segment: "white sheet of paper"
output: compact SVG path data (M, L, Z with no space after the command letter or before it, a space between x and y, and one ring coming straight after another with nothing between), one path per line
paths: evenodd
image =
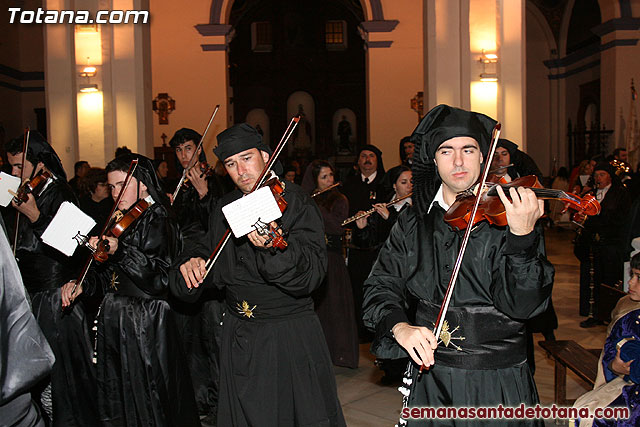
M79 233L86 236L96 223L93 219L82 211L75 205L71 202L65 201L60 206L56 214L42 235L43 242L53 247L68 256L72 256L79 243L73 238Z
M16 192L20 185L21 181L19 177L15 177L4 172L0 172L0 205L4 207L9 205L13 197L9 192L9 190Z
M258 220L267 224L281 217L282 214L274 197L269 187L263 187L223 207L222 210L233 233L236 238L241 237L255 230L254 225Z

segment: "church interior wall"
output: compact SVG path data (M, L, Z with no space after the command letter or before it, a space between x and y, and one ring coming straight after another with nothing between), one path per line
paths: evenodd
M0 96L2 100L0 104L0 143L18 136L23 133L25 127L38 128L34 108L43 108L45 104L45 94L42 74L44 70L43 59L43 43L42 26L32 25L9 24L10 13L6 7L0 10L0 22L6 23L0 26ZM36 8L42 5L41 1L28 0L23 2L25 8L31 7Z
M398 147L401 138L412 133L418 122L417 113L410 108L410 100L424 87L423 58L424 51L422 34L423 18L421 2L412 2L409 8L409 1L386 0L382 2L385 19L400 21L397 26L391 33L368 33L369 41L391 40L393 42L389 48L369 48L367 52L368 86L368 97L367 101L369 142L382 150L385 166L390 167L400 163Z
M526 18L526 92L527 114L526 118L527 148L526 152L531 156L545 175L551 173L554 166L554 161L561 165L566 160L558 148L558 117L559 110L556 99L553 95L554 85L558 82L552 82L549 78L549 71L543 62L549 58L556 47L547 22L535 6L528 4Z
M399 163L397 144L402 137L411 133L419 120L409 101L420 91L424 91L424 112L441 102L479 111L504 121L510 138L512 126L519 127L523 137L511 138L535 159L545 174L552 172L555 157L561 167L567 159L567 126L569 119L575 127L580 107L580 86L600 80L600 126L616 130L610 148L624 144L628 122L631 78L640 85L640 46L618 43L637 38L637 30L615 30L603 35L600 44L617 44L560 68L541 65L541 61L566 57L567 35L572 10L579 2L568 0L559 30L557 56L549 28L526 17L524 47L526 77L513 87L504 75L483 93L477 91L482 66L478 60L483 51L494 51L499 55L498 75L513 55L501 51L502 24L518 17L504 15L503 0L424 0L420 2L381 0L384 19L399 21L392 31L363 33L369 46L366 51L367 115L366 141L382 148L387 166ZM148 3L151 19L146 37L143 28L112 27L112 33L102 35L103 68L95 79L102 89L102 112L89 110L76 89L81 82L76 69L85 61L76 50L74 30L40 25L0 25L0 63L5 71L0 72L0 120L5 140L21 134L25 125L37 128L35 108L47 108L49 138L68 169L80 158L99 164L109 160L116 146L125 145L153 157L152 147L162 145L162 133L169 139L181 126L202 132L216 103L222 106L205 146L210 157L216 134L244 117L232 117L233 94L228 85L227 41L233 34L202 35L194 26L210 24L211 0L190 1L189 7L167 0L156 0ZM621 13L640 15L640 0L598 0L603 22L621 18ZM168 93L176 102L176 110L169 115L169 124L159 125L157 116L151 112L151 100L160 93ZM68 7L70 0L24 0L21 7L27 9ZM508 118L502 113L511 111L504 100L517 100L525 114L523 124ZM146 0L122 0L107 3L114 7L144 8ZM225 25L233 0L222 2L221 25ZM370 1L362 1L365 19L372 19ZM134 58L149 43L148 62ZM90 0L90 9L106 4L100 0ZM1 10L0 19L8 22L8 10ZM6 67L19 73L6 72Z
M220 109L205 142L205 148L209 159L213 157L211 150L215 145L215 136L235 121L227 109L228 101L233 95L227 92L227 67L225 51L203 51L201 44L225 44L224 36L215 36L203 37L193 26L200 24L208 24L211 1L200 0L189 2L189 8L182 3L169 0L155 0L150 4L152 19L150 27L151 37L151 63L153 75L152 86L152 96L156 97L160 93L168 93L176 102L176 109L169 116L169 124L159 125L157 115L153 115L153 145L162 146L161 134L167 135L167 143L176 131L183 127L191 128L202 134L215 105L220 104Z

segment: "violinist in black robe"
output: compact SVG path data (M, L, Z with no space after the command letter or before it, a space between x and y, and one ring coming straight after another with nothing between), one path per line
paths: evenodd
M83 283L74 290L75 282L65 283L62 293L63 306L68 306L82 291L92 295L100 288L106 293L99 310L96 353L98 388L98 404L101 423L110 426L200 426L190 377L173 314L167 301L169 282L169 268L181 244L179 230L168 208L168 199L161 189L150 158L133 154L119 157L109 163L106 168L110 189L115 200L124 184L129 166L134 158L138 158L139 164L121 198L117 208L124 212L144 200L150 205L129 225L119 238L107 237L109 258L103 263L94 262ZM98 238L93 236L88 243L96 247Z
M55 361L53 353L30 308L18 266L13 255L4 231L4 224L0 216L0 288L0 370L1 374L0 389L0 418L2 425L26 427L45 427L42 415L31 397L31 390L42 380L48 376Z
M180 270L171 283L173 293L185 300L196 300L203 288L217 286L226 290L226 310L223 324L220 358L220 389L217 421L220 426L339 426L345 424L337 394L333 367L319 320L314 311L310 294L322 283L327 267L327 255L320 212L314 202L295 184L286 182L284 195L288 206L278 221L284 230L288 246L283 250L277 249L256 230L241 238L232 237L203 283L205 259L210 255L228 227L220 208L251 191L272 152L255 129L245 123L231 127L218 135L218 145L214 152L221 159L238 189L224 196L217 204L210 218L208 232L200 242L190 242L181 258Z
M175 311L180 335L188 362L199 412L213 422L217 411L219 364L220 323L222 319L224 303L224 292L217 289L210 289L196 303L186 303L174 298L170 300L172 307ZM172 207L185 242L198 237L200 233L207 230L210 209L224 193L221 178L210 169L203 174L200 165L208 165L205 153L198 145L202 136L192 129L182 128L175 133L168 144L175 150L177 172L182 175L195 155L198 159L196 165L187 172L188 182L182 185L173 202Z
M376 356L386 358L409 356L411 360L401 387L405 407L482 407L534 405L539 401L532 375L526 363L526 350L523 321L546 309L553 281L553 266L546 260L543 235L535 221L543 214L543 205L529 189L509 189L511 202L497 189L507 213L508 227L500 227L484 222L479 223L471 234L446 319L448 327L439 344L432 332L450 279L463 235L443 221L444 214L459 192L466 190L477 181L489 144L494 121L488 117L440 104L425 116L412 135L416 145L413 167L413 206L400 215L379 255L365 286L364 319L367 326L377 331L372 350ZM402 418L399 425L458 425L456 419L416 420ZM516 420L515 425L542 425L541 420ZM482 425L510 425L507 420L497 419ZM414 315L407 310L413 304L418 305ZM419 367L424 364L428 369L419 376Z
M66 201L77 205L77 200L66 180L66 176L59 158L53 149L38 132L31 132L25 161L22 165L23 137L17 138L9 142L6 148L13 175L18 177L22 166L25 180L32 178L41 171L48 171L52 176L40 191L35 194L29 194L27 201L19 205L12 201L13 208L20 213L16 257L27 290L31 299L33 312L53 351L56 361L51 372L51 387L44 384L41 399L45 411L52 416L54 426L79 426L94 425L97 421L97 410L93 398L96 394L94 369L91 360L92 348L84 309L82 301L72 310L63 312L60 306L60 288L77 274L73 260L42 241L41 237L62 203ZM9 227L15 226L15 216L6 222Z

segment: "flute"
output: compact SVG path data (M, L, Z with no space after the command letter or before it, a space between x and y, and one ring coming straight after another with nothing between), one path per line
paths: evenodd
M311 198L313 198L323 193L331 190L336 187L341 185L341 182L338 182L322 190L319 190L311 194Z
M371 209L359 214L357 214L347 219L342 222L341 226L344 226L359 219L363 218L371 214L375 211L375 208L371 208ZM412 196L412 191L406 195L399 197L385 204L385 207L388 207L400 201Z

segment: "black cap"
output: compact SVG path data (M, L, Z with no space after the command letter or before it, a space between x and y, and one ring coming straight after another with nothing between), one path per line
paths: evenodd
M238 153L254 148L256 148L271 155L273 152L270 147L263 143L262 137L255 128L246 123L237 124L229 128L222 132L217 136L218 144L213 150L216 156L222 161Z

